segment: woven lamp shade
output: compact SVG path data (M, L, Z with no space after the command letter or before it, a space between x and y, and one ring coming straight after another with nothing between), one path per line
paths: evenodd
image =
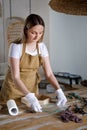
M54 10L58 12L69 14L74 15L85 15L83 16L87 15L87 0L52 0L49 2L49 6Z

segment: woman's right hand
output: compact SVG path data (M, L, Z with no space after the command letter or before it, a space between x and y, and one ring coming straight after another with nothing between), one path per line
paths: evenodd
M40 105L38 100L34 93L28 93L26 96L27 100L28 100L30 105L33 111L34 110L36 112L42 112L42 108L41 105Z

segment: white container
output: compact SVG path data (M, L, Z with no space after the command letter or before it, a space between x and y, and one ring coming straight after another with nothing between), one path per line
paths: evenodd
M49 83L46 87L47 92L52 93L56 92L55 91L55 88L50 84Z

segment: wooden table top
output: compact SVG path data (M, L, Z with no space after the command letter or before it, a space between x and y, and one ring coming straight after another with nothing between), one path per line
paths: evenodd
M87 130L87 115L84 115L84 116L80 114L78 114L78 117L82 119L82 122L80 123L76 123L72 121L70 121L66 123L64 123L64 122L60 120L59 115L59 111L62 109L60 109L55 105L57 104L52 102L47 105L44 105L43 108L43 112L41 113L31 113L27 107L23 104L17 103L19 108L19 115L15 116L10 116L8 113L7 108L5 105L4 108L0 110L0 130ZM76 86L78 89L66 91L65 92L66 95L71 92L73 92L77 93L81 96L83 96L87 97L86 94L87 96L87 87L81 87L83 86L78 87ZM76 100L68 99L67 106L76 102L78 101ZM53 94L47 94L53 98Z

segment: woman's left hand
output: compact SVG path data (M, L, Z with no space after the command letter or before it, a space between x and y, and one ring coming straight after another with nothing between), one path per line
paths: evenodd
M67 99L61 88L60 88L56 90L56 94L58 99L57 104L57 106L61 107L65 105L67 101Z

